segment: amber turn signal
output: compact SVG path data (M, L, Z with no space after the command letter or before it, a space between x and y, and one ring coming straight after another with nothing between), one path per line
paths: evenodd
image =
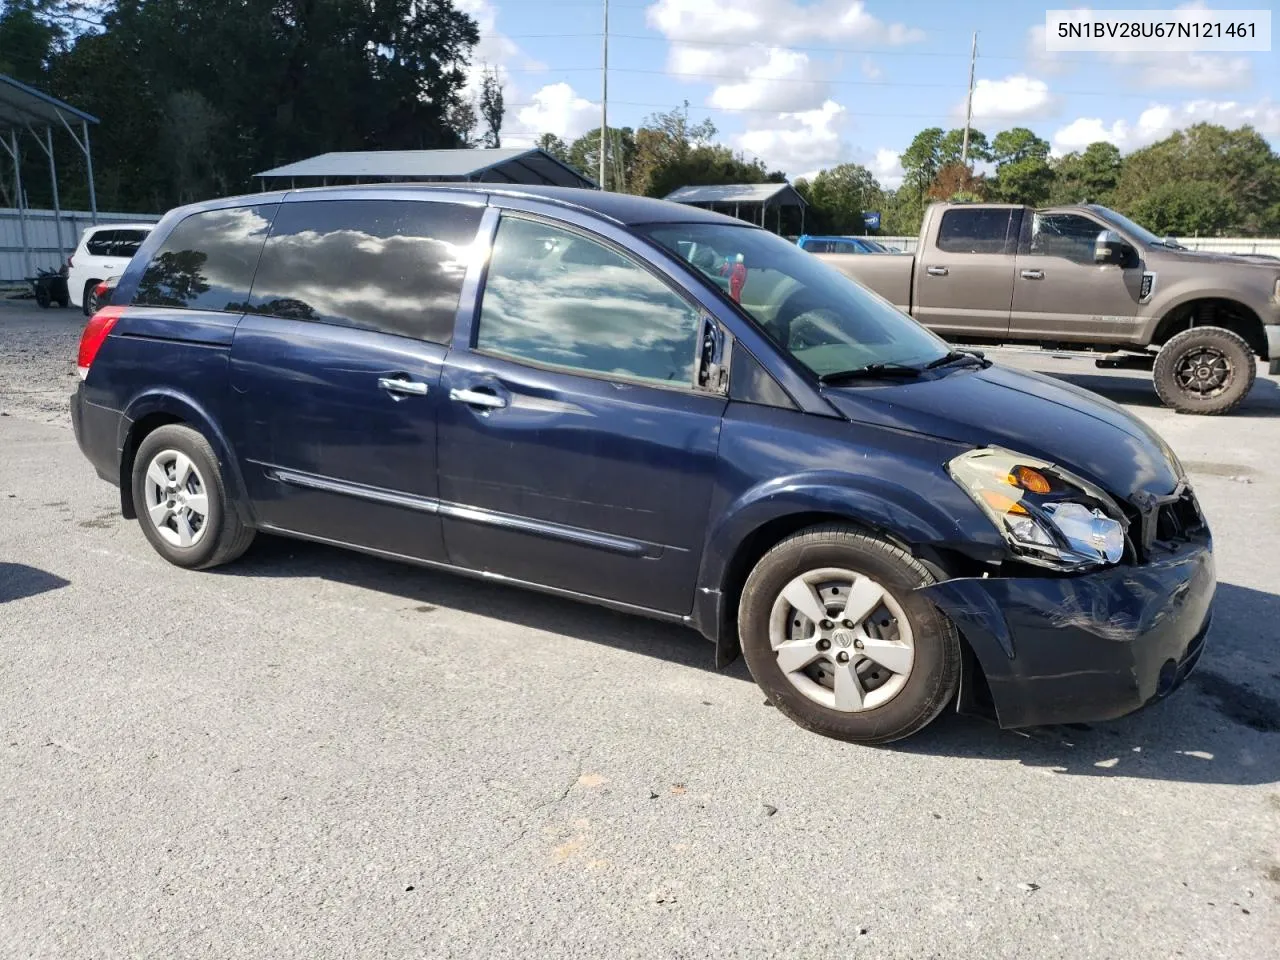
M1049 481L1041 472L1026 466L1015 466L1009 475L1008 481L1011 485L1019 487L1033 493L1042 495L1050 493L1051 487Z

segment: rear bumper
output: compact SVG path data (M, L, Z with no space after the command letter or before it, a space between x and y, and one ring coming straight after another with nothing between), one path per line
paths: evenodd
M75 438L81 451L94 467L99 477L113 484L119 485L119 451L116 444L120 417L120 412L91 403L83 398L84 388L82 382L70 398L70 411Z
M935 584L920 590L955 622L971 645L988 682L999 724L1004 727L1105 720L1123 716L1169 694L1185 680L1199 659L1209 628L1216 578L1210 543L1184 545L1178 552L1143 566L1121 567L1078 577L958 579Z

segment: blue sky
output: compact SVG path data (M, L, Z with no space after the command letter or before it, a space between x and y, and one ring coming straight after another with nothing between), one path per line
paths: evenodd
M1043 22L1047 4L957 0L610 0L609 104L611 125L639 125L650 114L689 101L692 120L710 116L720 130L719 140L796 178L846 160L867 164L888 187L902 176L897 157L920 128L962 125L971 33L979 32L974 126L989 135L1016 124L1032 128L1062 153L1105 138L1128 152L1202 119L1233 127L1249 123L1280 145L1280 63L1276 53L1048 54L1043 49ZM570 139L599 123L602 0L454 0L479 20L483 36L473 69L485 63L502 71L508 105L503 144L523 144L545 131ZM1171 5L1124 0L1115 7L1155 9ZM1185 5L1238 10L1247 3Z

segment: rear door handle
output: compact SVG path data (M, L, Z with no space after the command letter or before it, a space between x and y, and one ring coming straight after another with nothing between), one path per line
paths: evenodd
M1021 278L1035 280L1043 279L1044 274L1042 270L1038 269L1025 269L1020 272Z
M394 399L401 399L405 396L422 396L428 394L428 384L418 381L411 380L406 377L380 377L377 381L379 388L393 395Z
M948 276L948 268L944 266L930 266L925 269L927 273L932 276Z
M505 399L493 393L480 390L462 389L452 388L449 395L452 401L463 403L470 406L488 409L496 409L505 407L508 403Z

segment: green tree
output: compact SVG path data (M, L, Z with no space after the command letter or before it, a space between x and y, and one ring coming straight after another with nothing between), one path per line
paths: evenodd
M1120 212L1136 217L1146 195L1158 186L1169 184L1203 183L1220 186L1234 202L1233 218L1221 226L1221 230L1253 235L1280 228L1274 212L1280 201L1280 157L1257 131L1248 126L1233 130L1210 124L1197 124L1126 157L1116 186L1113 201Z
M1220 233L1238 221L1239 210L1235 199L1224 185L1200 180L1162 183L1147 191L1133 207L1131 217L1159 235L1190 236L1207 236Z
M1067 204L1085 202L1108 204L1118 181L1123 162L1119 149L1109 142L1099 141L1088 145L1084 151L1070 153L1052 163L1055 177L1050 199L1055 204Z
M99 174L100 204L126 210L164 210L189 191L231 191L250 188L254 171L331 150L455 147L463 140L456 125L471 51L478 39L477 23L448 0L380 0L376 4L351 0L116 0L102 9L101 29L83 32L51 61L49 92L105 120L95 133L95 172ZM195 115L208 130L203 147L173 129L175 121ZM67 203L83 203L83 171L67 166ZM187 151L184 163L164 154L170 150ZM204 150L197 164L190 163L192 150ZM199 95L173 102L174 93Z
M569 146L557 135L550 133L544 133L535 142L535 146L543 150L558 160L565 163L569 163Z
M483 73L479 102L479 113L485 124L485 132L483 136L483 145L492 148L502 147L500 134L505 112L503 87L497 71L486 67Z
M848 163L820 171L811 181L801 180L796 183L796 188L809 204L806 220L807 227L814 232L845 234L865 234L863 212L882 209L883 193L879 183L867 168L859 164Z
M636 158L635 132L630 127L622 128L609 127L607 131L608 150L606 155L607 167L604 188L620 192L629 192L633 181ZM596 180L599 176L600 129L596 128L576 139L568 148L567 162L577 170Z
M1054 173L1048 162L1050 144L1026 128L1016 127L997 134L991 145L991 157L996 163L996 175L989 188L993 198L1004 202L1026 204L1034 206L1043 204L1048 200L1054 179Z
M938 153L939 169L948 165L960 163L964 146L964 128L957 128L949 131L940 139ZM989 161L991 157L990 146L984 132L971 128L969 134L968 162L970 165L980 161Z
M904 185L915 191L918 200L922 201L942 165L941 150L944 132L940 127L930 127L917 134L901 157L900 162L905 172Z

